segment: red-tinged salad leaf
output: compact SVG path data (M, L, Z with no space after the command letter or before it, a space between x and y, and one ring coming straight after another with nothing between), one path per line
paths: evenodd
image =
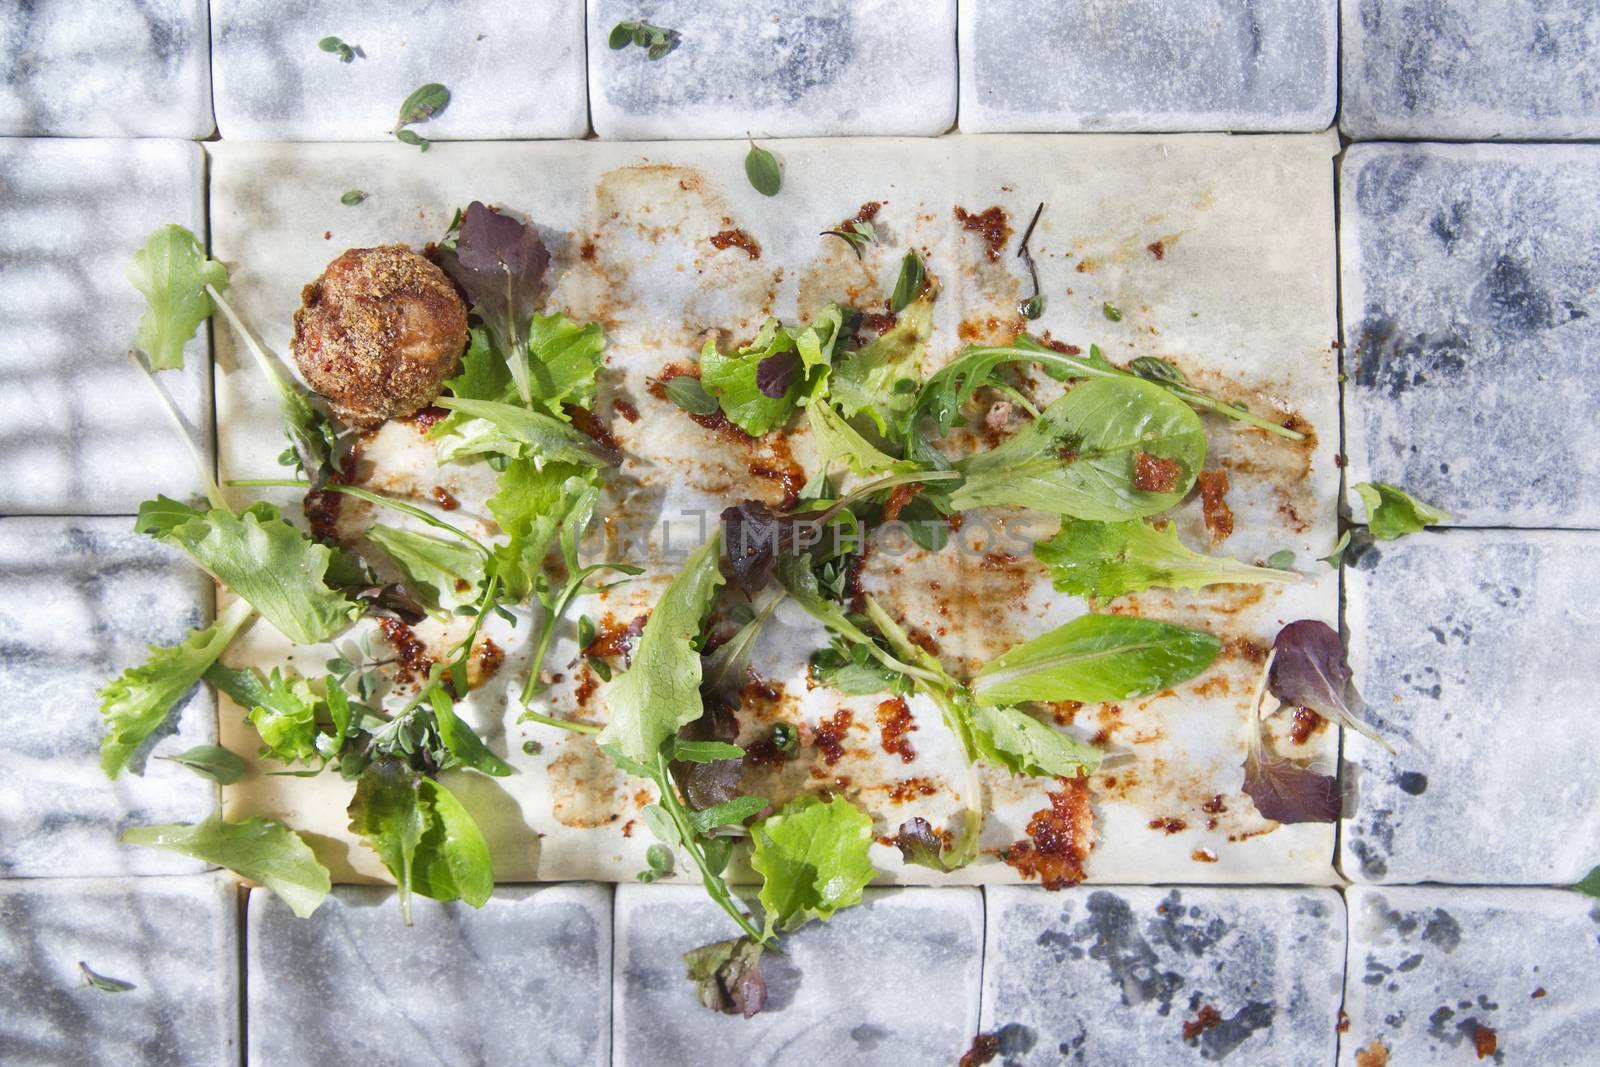
M1358 719L1347 701L1352 673L1346 659L1344 645L1338 633L1326 624L1315 620L1300 620L1282 627L1274 643L1274 657L1268 683L1270 693L1286 705L1310 708L1324 718L1362 733L1392 753L1394 748L1370 726Z
M1337 777L1317 773L1290 760L1278 757L1266 748L1260 713L1262 695L1276 655L1271 653L1252 700L1249 739L1244 767L1244 792L1249 795L1263 818L1282 823L1330 823L1338 821L1342 808L1342 794Z
M925 818L915 817L900 825L894 839L894 844L899 850L904 862L942 872L954 870L961 866L961 862L954 862L946 843Z
M529 404L532 396L526 344L528 325L536 309L536 300L550 261L549 252L533 228L474 200L464 212L453 255L443 255L443 266L466 292L476 314L481 318L509 366L522 403Z
M782 512L760 501L747 500L723 510L721 517L728 554L736 583L746 594L753 597L769 583L779 558L803 553L822 542L826 524L851 504L870 495L906 484L928 481L952 480L960 476L952 472L930 471L912 471L869 482L822 509Z
M738 1014L748 1019L760 1012L767 1003L768 989L759 969L759 962L766 946L745 936L706 945L684 954L688 978L695 982L701 1003L706 1007L725 1014Z

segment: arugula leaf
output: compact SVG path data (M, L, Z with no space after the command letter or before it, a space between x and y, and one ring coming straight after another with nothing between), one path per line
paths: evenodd
M148 533L183 550L197 564L247 602L284 635L299 644L318 644L342 630L360 613L360 607L324 583L332 555L329 548L312 541L296 527L281 518L276 508L260 501L236 516L221 506L204 512L163 497L140 505L135 532Z
M1214 635L1147 619L1091 613L1013 648L983 667L972 680L973 695L980 705L1010 704L1025 701L1068 701L1097 702L1118 700L1161 690L1192 678L1208 667L1220 651L1220 642Z
M931 287L904 308L894 326L868 345L844 357L833 367L828 380L828 395L848 419L865 414L872 419L880 435L889 435L903 419L915 402L920 367L932 327L932 313L936 290Z
M1204 463L1206 448L1204 429L1195 413L1160 387L1133 378L1093 380L1079 385L1048 406L1037 419L994 449L977 453L956 464L967 480L950 495L951 506L959 510L988 506L1020 507L1103 521L1118 521L1150 515L1176 505L1188 491ZM1147 491L1137 487L1135 467L1140 454L1177 464L1176 479L1168 491Z
M464 543L377 523L367 529L366 535L386 553L406 578L409 588L417 591L431 609L450 612L477 601L479 586L485 577L483 555Z
M450 753L464 765L494 777L504 777L513 773L513 768L489 749L472 728L457 716L451 699L438 685L430 690L429 697L435 716L441 740Z
M865 477L892 472L903 472L915 469L915 464L894 458L876 447L851 426L826 400L810 404L807 408L807 418L820 458L826 463L842 463L859 476Z
M214 745L203 745L194 747L172 756L157 756L155 759L177 763L204 777L210 778L224 785L234 784L244 776L245 766L239 757L225 748Z
M1428 526L1441 524L1451 518L1448 514L1413 498L1402 490L1390 484L1362 482L1352 487L1362 500L1366 508L1370 533L1376 540L1391 540L1421 531Z
M703 764L717 761L742 758L745 754L745 750L736 744L714 740L687 740L680 738L674 741L671 752L672 760Z
M175 705L197 684L253 613L249 604L238 600L223 610L211 625L191 632L184 640L171 647L150 646L150 656L144 663L131 667L101 689L101 713L106 728L101 740L101 767L109 778L115 779L148 737L165 721Z
M489 849L478 825L458 799L441 782L423 777L418 784L418 803L427 818L427 825L416 847L412 873L414 891L435 900L448 901L460 899L475 908L481 908L492 895L494 881Z
M449 449L440 448L440 459L447 460L470 454L487 452L502 454L512 458L537 457L547 460L580 464L598 468L617 465L621 459L615 451L551 415L507 403L441 396L435 401L438 406L487 422L494 432L473 437L462 434L462 442Z
M272 672L261 701L249 711L248 718L260 736L269 756L286 763L309 761L318 755L316 715L321 699L306 678L291 675L286 679L276 667Z
M1244 770L1243 792L1250 796L1262 818L1282 823L1338 822L1344 801L1337 777L1319 774L1288 759L1278 757L1265 747L1260 712L1262 695L1276 657L1275 651L1269 655L1253 697Z
M725 1014L739 1014L748 1019L761 1011L767 1003L768 991L758 966L766 945L747 936L724 941L712 943L685 953L683 958L687 968L687 977L696 983L698 997L703 1006Z
M305 918L312 914L331 890L331 875L300 836L278 821L257 817L229 823L213 815L197 825L174 824L134 827L124 831L119 840L125 843L179 852L229 869L249 880L259 882L285 902L298 918Z
M1014 775L1055 778L1093 775L1099 768L1103 756L1099 750L1062 732L1015 707L978 704L972 708L973 737L980 755L990 763L1007 768Z
M417 848L428 826L428 820L420 799L422 777L400 759L385 757L371 762L361 775L347 810L350 831L362 837L396 879L403 922L411 926L411 893L414 887L413 874Z
M1152 588L1197 589L1218 583L1258 584L1299 581L1298 572L1251 566L1230 558L1207 556L1190 550L1180 542L1175 523L1154 526L1144 520L1110 523L1066 518L1054 539L1035 545L1034 555L1051 570L1054 588L1072 595L1107 599Z
M1306 707L1335 723L1362 733L1393 754L1393 747L1357 716L1346 699L1353 673L1346 661L1344 644L1337 631L1317 620L1300 620L1288 624L1279 631L1273 646L1275 655L1269 675L1269 691L1280 701L1293 707Z
M793 930L813 918L827 920L838 910L860 902L864 888L876 873L867 853L873 840L871 818L840 795L825 802L811 794L802 794L752 828L751 866L765 879L758 898L766 912L766 932L769 937L776 929Z
M723 581L719 565L721 532L718 528L692 556L662 594L640 636L631 668L612 685L608 695L609 720L596 741L609 753L649 767L655 763L664 743L681 727L699 718L704 710L699 690L702 674L701 658L692 645Z
M182 367L184 345L215 309L206 287L222 290L229 284L226 266L207 257L201 243L191 231L172 223L156 229L124 267L125 278L146 297L147 307L137 326L136 343L149 360L152 370L178 369Z
M549 252L533 228L485 206L480 200L471 202L462 217L455 251L442 257L443 266L466 293L474 311L484 323L505 361L523 405L533 402L527 347L528 329L549 262Z
M751 186L763 195L769 197L775 196L780 191L782 180L782 173L776 157L768 150L758 147L751 138L749 151L744 162L745 171Z

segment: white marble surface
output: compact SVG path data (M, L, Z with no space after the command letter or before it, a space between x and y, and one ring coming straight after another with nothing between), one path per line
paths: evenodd
M75 0L29 0L0 7L0 135L97 136L203 138L213 132L206 0L103 0L94 4Z
M225 1067L239 1062L238 889L230 879L216 875L180 878L0 880L0 1061L11 1067ZM132 983L133 990L110 993L87 985L79 961L101 976Z
M1351 1022L1340 1042L1340 1067L1371 1067L1385 1062L1405 1067L1455 1067L1471 1063L1537 1064L1541 1067L1586 1067L1594 1063L1596 1031L1600 1031L1600 1000L1593 979L1600 967L1600 901L1565 891L1424 887L1356 887L1348 891L1350 938L1344 1008ZM1493 1031L1494 1051L1481 1056L1476 1034L1480 1027Z
M838 913L827 923L812 923L783 938L782 955L766 954L760 964L770 999L764 1012L750 1019L712 1013L700 1005L681 958L685 951L738 934L730 919L695 886L623 886L618 887L616 901L616 956L613 999L615 1067L654 1067L659 1064L695 1064L711 1067L769 1067L826 1064L853 1067L954 1063L968 1046L977 1024L983 925L983 898L972 888L868 890L862 904Z
M739 142L440 144L423 156L396 145L277 145L225 142L212 148L215 253L234 268L236 304L272 348L285 353L301 287L347 246L436 240L455 207L476 197L530 214L553 251L552 304L605 325L609 347L597 407L628 454L609 514L627 530L718 511L730 500L772 492L750 472L750 453L700 429L647 387L664 365L691 356L707 328L747 337L769 311L788 320L838 298L877 306L892 285L904 247L920 248L943 285L926 367L941 365L971 339L1019 329L1020 261L1008 254L992 262L951 212L1000 206L1018 232L1041 198L1050 202L1031 243L1049 299L1036 328L1066 342L1104 344L1112 358L1175 355L1197 381L1300 413L1320 437L1299 448L1208 419L1213 464L1230 469L1237 531L1220 550L1251 560L1292 549L1308 580L1262 593L1139 594L1122 607L1264 644L1291 618L1336 618L1337 575L1315 560L1333 547L1337 488L1331 137L981 137L783 143L788 182L778 212L744 180ZM1258 666L1236 656L1169 696L1090 710L1147 769L1096 796L1097 838L1087 875L1101 881L1325 882L1334 879L1332 825L1266 826L1242 794L1243 712ZM513 724L531 639L490 622L506 660L492 682L467 700L472 720L521 773L491 782L463 775L464 801L486 827L501 881L633 877L649 842L637 818L654 791L610 770L589 740ZM850 778L882 835L917 813L943 824L957 807L963 769L934 708L922 707L913 768L880 751L871 699L856 699L847 761L832 768L808 745L800 769ZM1022 591L989 604L979 555L892 560L962 592L952 611L982 613L937 638L961 668L1084 610L1031 572ZM283 438L274 400L229 333L218 333L220 465L224 477L274 476ZM386 465L379 486L425 504L442 485L463 503L450 520L492 537L480 503L488 470L434 463L412 427L394 423L363 451ZM330 775L307 780L252 774L227 792L238 814L265 814L345 840L349 785ZM818 640L798 627L757 668L786 687L781 714L813 725L845 705L825 690L806 691L803 662ZM1018 841L1052 784L991 775L986 849ZM657 542L627 551L652 573L581 610L628 620L649 609L676 563ZM329 650L290 650L259 625L229 654L231 662L322 664ZM880 199L880 240L859 264L843 243L816 233ZM936 626L926 584L873 574L894 609ZM551 664L567 678L553 698L560 714L604 715L604 690L579 713L571 644L558 645ZM878 846L873 855L885 881L946 880ZM336 878L384 878L371 851L357 845L334 859ZM760 259L711 245L711 236L739 226L761 245ZM914 773L935 783L935 795L895 805L889 787ZM988 853L956 880L1016 880L1020 875ZM1175 511L1186 542L1207 544L1197 501ZM1295 753L1331 759L1338 737L1325 729ZM339 205L339 193L359 184L374 195L357 209ZM249 734L225 715L224 742L246 751ZM1201 806L1221 793L1229 810L1213 828ZM804 432L792 435L795 462L814 462ZM1186 820L1182 833L1149 829L1155 817ZM638 424L616 414L616 398L638 405ZM1104 318L1104 301L1128 309L1119 324ZM545 744L537 757L521 752L524 736ZM423 639L443 648L441 630L424 627ZM281 493L287 514L299 515L298 499ZM774 795L793 795L796 773Z
M156 227L173 221L204 237L203 158L199 145L164 140L0 140L0 409L9 413L0 426L0 514L132 514L140 502L161 492L185 500L201 492L187 454L148 386L126 360L145 301L123 276L124 265ZM161 372L159 379L209 449L212 410L209 349L204 328L186 348L185 369Z
M1345 344L1347 485L1362 481L1392 482L1451 515L1460 526L1600 527L1600 436L1593 415L1600 396L1600 264L1591 237L1600 220L1600 146L1358 144L1348 149L1341 169L1341 267Z
M991 887L985 891L987 909L982 1030L998 1038L1002 1063L1013 1065L1074 1063L1106 1067L1219 1062L1281 1065L1326 1065L1334 1054L1344 957L1345 915L1340 895L1329 889L1257 889L1081 886L1054 894L1027 887ZM1210 1007L1216 1020L1185 1038L1185 1024L1208 1019Z
M1388 883L1571 884L1600 862L1600 778L1591 755L1600 747L1600 700L1594 693L1593 668L1600 658L1596 603L1600 603L1600 533L1452 530L1422 534L1347 554L1345 574L1350 661L1373 724L1398 750L1392 756L1363 736L1346 736L1345 758L1359 766L1359 804L1341 836L1341 867L1356 881Z
M353 0L218 0L213 6L214 89L218 128L225 138L272 140L389 140L402 102L419 86L434 81L449 88L452 100L442 115L414 129L427 139L470 140L581 137L587 130L583 0L549 0L512 4L483 0L442 0L405 9ZM362 52L349 63L319 49L318 41L332 34Z
M1586 0L1349 0L1342 5L1342 130L1354 139L1412 138L1475 141L1501 139L1556 140L1600 137L1600 8Z
M960 9L960 127L967 132L1137 131L1314 131L1328 128L1335 114L1336 0L1266 0L1245 4L1214 0L1134 0L1116 3L1039 3L1032 0L963 0Z
M500 887L483 909L413 898L413 927L403 926L394 891L370 887L338 886L311 918L300 920L273 894L252 890L248 905L247 1061L259 1067L294 1067L323 1061L335 1048L342 1062L467 1067L604 1067L610 1048L611 889L582 883L554 886Z
M125 771L115 782L107 779L98 762L102 722L96 690L122 670L145 660L148 644L174 644L210 613L210 580L176 551L132 532L130 518L15 518L0 521L0 731L7 738L8 768L0 778L0 877L85 876L192 873L204 865L175 853L118 844L117 835L131 825L199 821L216 810L217 788L213 782L171 762L149 759L141 776ZM212 695L201 686L143 753L169 756L196 745L215 743L216 725Z
M643 5L633 0L589 0L587 21L590 104L595 132L604 139L659 139L772 137L936 135L949 130L956 120L957 70L954 0L684 0L661 0ZM654 62L637 45L613 52L606 43L610 31L620 20L639 20L680 33L678 48Z

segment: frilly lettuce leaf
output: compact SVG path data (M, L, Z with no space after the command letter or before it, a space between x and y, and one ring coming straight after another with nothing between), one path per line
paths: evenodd
M128 828L120 837L124 843L160 848L185 854L229 869L249 880L261 883L284 901L298 917L305 918L313 913L331 890L331 875L300 836L280 822L258 817L230 823L214 816L196 825L174 824Z
M192 560L256 609L265 619L296 644L315 644L343 630L360 612L359 606L328 586L325 579L331 557L330 548L312 541L267 503L256 503L238 516L221 507L204 512L164 497L141 505L135 529L185 550Z
M897 460L876 447L851 426L826 400L820 400L807 406L807 417L819 455L826 464L843 463L855 474L862 477L913 470L917 465L906 461Z
M611 685L607 698L609 721L596 740L608 753L647 767L654 766L663 744L683 726L698 719L704 712L700 691L703 663L692 645L723 581L719 564L721 537L719 528L692 555L664 591L643 630L630 669Z
M871 818L840 795L825 802L811 794L803 794L753 827L751 865L764 878L759 898L766 913L766 933L794 929L813 918L828 919L838 910L860 902L865 887L876 873L868 855L873 838Z
M105 729L101 742L101 765L108 777L115 779L148 736L164 722L176 703L197 684L253 613L250 605L239 600L225 608L211 625L194 631L179 644L166 647L151 646L149 658L142 664L129 668L100 691Z
M405 576L409 586L431 609L452 612L457 608L477 601L480 582L484 579L484 556L458 539L446 539L378 523L368 528L365 534L385 552Z
M969 705L975 746L981 757L991 764L1007 768L1014 775L1053 778L1092 775L1100 766L1102 753L1091 745L1070 736L1015 707L976 705Z
M1428 526L1441 524L1451 518L1448 514L1416 499L1397 487L1389 484L1362 482L1352 487L1366 507L1369 532L1376 540L1391 540L1421 531Z
M707 341L700 357L700 382L708 394L717 399L728 420L755 438L785 424L797 406L822 390L842 323L842 310L830 303L805 327L784 327L775 317L767 320L751 344L727 356L718 351L714 338Z
M900 423L915 401L921 362L932 327L932 311L936 290L929 288L903 310L894 326L874 341L839 361L833 368L828 379L828 394L848 419L863 415L872 419L880 435L887 435Z
M317 755L317 709L324 701L307 679L293 674L285 677L278 669L274 669L259 700L248 712L248 718L259 734L268 756L286 763L313 760Z
M194 336L198 326L216 310L205 287L209 285L221 292L228 284L228 271L222 263L208 258L196 235L181 226L169 224L159 227L123 269L127 280L144 295L148 306L137 326L136 343L148 358L152 370L179 369L182 365L184 344Z
M486 503L496 522L509 537L509 542L496 547L499 574L515 601L525 600L534 589L545 558L564 524L586 525L599 495L599 478L591 468L559 462L548 462L539 468L531 459L512 459L498 476L496 492Z

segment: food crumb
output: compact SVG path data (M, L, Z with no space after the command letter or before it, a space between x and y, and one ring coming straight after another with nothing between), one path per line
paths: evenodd
M1497 1052L1497 1036L1495 1030L1476 1023L1474 1031L1474 1045L1477 1056L1480 1060L1490 1057Z
M1196 1039L1205 1031L1217 1027L1221 1022L1221 1015L1214 1006L1207 1004L1200 1008L1194 1020L1184 1022L1182 1028L1183 1040L1192 1041Z
M1355 1067L1387 1067L1389 1060L1389 1052L1386 1046L1378 1039L1374 1039L1365 1048L1359 1049L1355 1052Z
M979 1067L992 1061L999 1051L999 1041L997 1035L980 1033L974 1037L971 1047L961 1057L958 1067Z

